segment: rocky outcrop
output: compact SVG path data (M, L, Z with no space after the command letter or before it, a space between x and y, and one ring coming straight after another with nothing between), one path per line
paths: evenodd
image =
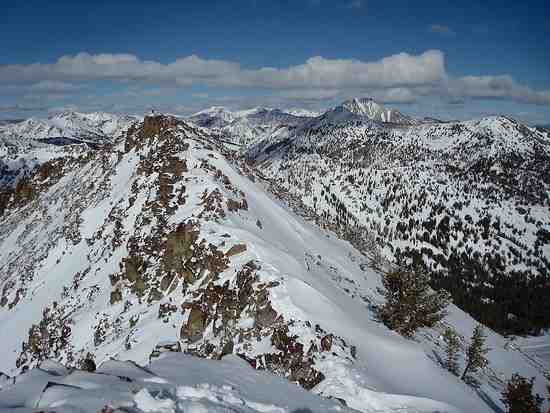
M310 389L323 380L323 358L333 353L353 361L351 349L342 341L334 337L331 348L323 344L328 333L306 320L297 320L285 314L273 300L273 290L281 287L282 279L262 273L261 263L253 260L254 248L233 234L220 230L231 215L241 221L251 220L253 228L263 228L259 218L251 214L245 193L239 188L230 168L220 158L233 156L175 118L154 116L131 128L125 141L111 153L106 149L82 159L81 179L55 188L51 198L58 199L68 213L52 236L54 243L42 246L46 258L58 241L63 246L70 240L69 252L86 251L79 259L82 266L69 276L69 283L62 288L62 305L56 305L44 313L44 319L30 329L17 363L18 368L29 368L49 356L75 367L89 352L100 359L106 355L97 353L113 345L128 350L139 344L141 329L155 321L160 331L173 333L171 344L161 342L152 347L152 358L166 351L181 351L216 360L227 354L237 354L256 368L268 370ZM20 197L28 196L46 212L49 205L42 197L41 186L48 190L77 164L68 162L44 164L30 182L21 184ZM3 284L1 304L11 309L27 297L29 284L36 270L29 266L29 282L22 284L22 277L14 278ZM92 310L87 331L91 334L76 348L72 347L73 315ZM253 172L236 164L235 170L243 177ZM89 205L94 205L92 216L84 217L82 211ZM66 262L62 252L57 262ZM32 234L30 226L24 230ZM104 213L99 219L94 215Z
M133 148L142 146L147 140L157 136L162 136L165 132L176 129L178 125L183 122L174 117L161 114L153 115L146 115L142 124L134 124L128 129L125 147L125 152L127 152Z
M270 290L279 286L277 281L262 282L257 274L260 269L256 263L251 261L242 267L235 277L221 285L212 279L203 289L196 291L192 300L184 303L182 307L187 317L181 328L180 337L183 343L182 351L203 357L212 358L219 358L228 353L236 353L256 369L265 369L299 384L306 389L312 389L324 379L324 374L316 367L316 363L322 359L324 352L336 351L352 360L355 356L354 349L349 347L343 340L325 332L318 326L314 327L308 322L287 319L275 311L271 302ZM269 341L272 349L268 352L255 350L254 343ZM310 337L308 343L304 342L305 337Z

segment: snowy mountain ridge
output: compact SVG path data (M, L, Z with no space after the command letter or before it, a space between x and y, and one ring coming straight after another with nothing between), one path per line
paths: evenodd
M160 412L165 413L179 412L194 413L212 412L217 413L233 412L240 413L289 413L302 411L323 412L351 412L356 410L346 408L336 401L324 399L273 375L250 369L246 362L234 356L225 357L222 361L203 360L190 356L173 353L144 367L128 361L107 360L94 372L69 369L48 359L38 368L16 378L14 384L9 383L0 396L0 412L11 412L17 407L35 408L44 411L68 412L73 411L96 413L102 411ZM279 396L285 394L284 400Z
M369 98L354 98L324 112L316 112L300 109L293 109L285 110L259 107L233 112L222 106L214 106L198 112L186 118L201 127L205 127L220 135L222 139L240 145L245 149L263 140L287 137L297 128L311 128L328 123L338 124L349 121L366 122L370 121L403 125L414 125L421 122L394 109L387 108Z
M99 145L111 144L122 136L130 125L138 121L135 117L124 115L117 115L100 112L82 113L71 111L66 111L49 116L47 119L32 118L19 122L0 125L0 194L6 189L13 188L23 178L29 175L46 161L70 155L75 152L79 153L83 150L92 149ZM0 215L2 208L2 204L0 200Z
M423 266L434 275L434 285L454 291L455 302L487 324L502 331L521 333L538 333L550 326L550 319L539 315L546 312L547 277L550 272L550 142L544 134L509 118L496 116L464 122L426 123L404 127L359 121L325 122L321 119L296 130L293 135L277 140L264 140L249 149L248 155L264 173L311 208L329 226L334 226L344 233L369 234L381 248L380 254L391 261L401 261ZM524 300L537 302L536 307L525 307ZM513 290L516 296L510 300L508 292Z
M115 115L102 112L84 113L70 111L67 111L52 115L45 119L31 118L21 122L0 127L0 140L15 145L25 142L42 140L50 138L70 138L98 143L120 137L129 126L138 119L124 115Z
M170 385L163 394L140 381L142 396L167 404L188 403L188 393L172 393L177 386L193 387L198 403L207 403L207 394L216 393L221 383L241 385L240 378L264 382L252 369L269 371L327 398L339 399L358 411L493 412L486 400L501 407L500 392L506 378L516 371L527 377L536 377L536 389L544 392L543 370L496 332L488 331L490 367L477 374L482 388L475 390L442 368L437 357L442 357L441 330L450 325L457 331L464 346L476 322L455 306L451 306L442 326L420 331L413 341L405 339L378 322L375 308L382 303L380 273L363 253L334 234L297 215L286 205L290 192L283 193L278 182L267 180L219 141L217 136L180 119L160 115L147 117L112 146L46 162L9 197L0 224L0 324L11 332L5 338L0 370L9 377L31 368L20 380L42 374L32 368L51 359L76 368L84 358L93 358L100 369L112 368L111 358L152 364L147 368ZM205 389L196 382L180 383L169 370L158 371L157 367L182 364L206 375L214 369L178 355L157 359L165 352L180 352L216 360L223 372L236 368L239 373L232 379L225 374L204 378L212 387ZM274 389L270 400L253 398L253 388L226 389L243 402L231 408L254 411L252 401L278 406L277 412L294 411L294 397L286 401ZM118 395L139 410L147 410L123 387ZM309 399L308 403L343 409L329 400ZM76 385L94 377L74 375L65 382ZM244 360L239 367L226 364L227 356ZM54 400L57 393L53 389L44 400ZM119 365L110 371L115 372L131 368ZM459 363L464 366L464 352L460 353ZM8 393L0 392L0 404Z
M366 117L372 120L385 123L406 124L416 124L419 122L414 119L401 113L399 110L387 108L376 102L371 98L354 98L344 102L337 108L341 108L349 112L357 115Z
M298 125L310 118L309 116L298 116L279 109L273 109L260 107L232 112L223 107L215 106L199 112L187 118L188 120L201 127L207 128L213 133L219 135L222 140L233 143L240 146L244 149L256 142L274 134L276 135L287 134Z

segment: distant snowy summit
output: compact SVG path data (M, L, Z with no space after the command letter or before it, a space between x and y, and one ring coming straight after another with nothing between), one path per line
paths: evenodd
M408 116L395 109L385 107L371 98L354 98L344 102L340 105L333 109L333 111L341 111L346 112L375 121L385 123L403 124L410 125L419 124L418 120Z
M406 115L395 109L386 107L371 98L352 98L326 111L313 111L300 108L286 109L278 109L259 107L237 111L232 111L222 106L213 106L191 115L188 119L201 126L210 128L217 127L224 127L240 119L254 120L256 124L276 121L296 124L298 120L305 121L315 118L329 119L333 121L342 121L355 119L367 119L383 123L415 125L421 123L418 120Z
M99 143L109 141L114 138L120 137L137 118L126 115L119 115L101 112L83 113L71 111L66 111L52 115L45 119L30 118L21 122L5 125L0 127L0 141L6 141L16 145L31 141L37 141L54 138L67 138Z
M200 111L188 117L189 120L200 126L211 128L216 127L224 127L235 121L246 119L256 124L261 123L266 123L276 121L291 121L291 123L296 123L294 118L299 118L301 119L319 116L319 113L310 111L303 109L297 109L285 110L276 108L258 107L236 111L232 111L225 107L221 106L213 106Z
M315 114L310 112L293 110L288 111L276 108L258 107L237 111L232 111L224 107L218 106L213 106L189 116L187 120L201 127L206 128L220 137L223 141L235 144L245 148L263 139L276 135L288 136L291 130L311 119Z
M244 149L262 141L281 141L294 134L296 130L315 129L328 125L340 124L348 122L372 122L377 124L396 125L417 125L423 122L404 114L395 109L386 107L369 98L355 98L346 101L337 106L327 110L318 112L300 108L284 109L260 107L237 111L232 111L222 106L214 106L200 111L186 118L197 125L208 129L217 134L225 141L238 145Z
M102 112L84 113L69 111L59 113L54 114L45 119L31 118L20 121L11 121L0 123L0 190L16 185L20 179L28 175L42 164L52 159L77 154L81 151L113 143L125 134L130 125L139 120L133 116L111 114Z

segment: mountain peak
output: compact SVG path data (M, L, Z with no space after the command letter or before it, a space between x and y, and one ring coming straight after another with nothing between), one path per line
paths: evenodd
M231 114L230 110L223 106L212 106L195 113L190 117L209 115L218 115L226 113L227 114Z
M356 115L380 122L386 123L409 124L415 124L419 122L408 116L403 114L396 109L388 108L369 97L363 98L353 98L345 101L335 109L342 111L346 111Z

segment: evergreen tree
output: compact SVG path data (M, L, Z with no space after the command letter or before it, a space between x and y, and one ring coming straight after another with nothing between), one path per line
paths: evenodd
M444 291L433 292L429 285L429 277L426 272L406 270L394 270L384 274L382 281L384 288L383 293L387 302L379 310L379 317L388 327L395 330L401 334L408 337L412 336L419 327L432 327L446 315L445 308L449 302L449 294Z
M485 356L488 353L489 349L485 347L485 335L482 327L478 324L473 331L470 344L467 350L467 357L466 366L461 378L463 380L467 378L469 374L475 373L478 370L487 367L488 361Z
M533 388L534 378L528 380L516 373L512 377L508 382L506 388L502 393L503 398L502 401L506 405L508 413L542 413L542 403L544 399L538 394L533 394Z
M458 377L459 373L458 353L460 348L458 336L455 331L451 328L447 328L443 335L445 341L446 347L446 359L444 363L445 368Z

